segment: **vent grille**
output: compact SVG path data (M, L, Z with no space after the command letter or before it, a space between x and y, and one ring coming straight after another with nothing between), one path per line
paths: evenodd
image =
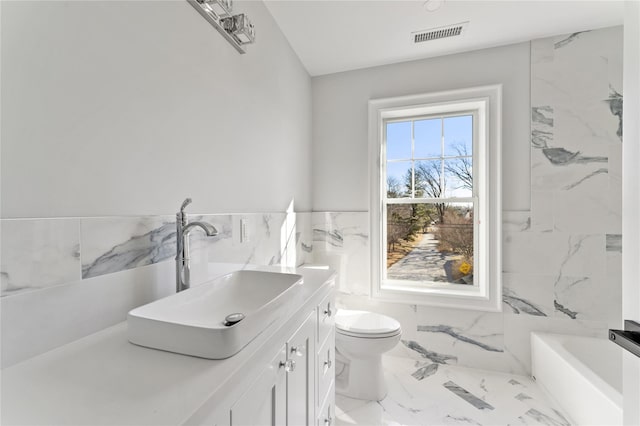
M411 33L412 39L414 43L419 43L439 39L457 36L461 35L464 31L468 23L467 21L462 23L456 24L443 27L435 28L430 29Z

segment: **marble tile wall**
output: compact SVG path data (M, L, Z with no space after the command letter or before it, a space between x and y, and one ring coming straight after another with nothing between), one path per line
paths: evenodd
M313 213L314 252L317 260L327 262L339 272L339 306L354 309L368 309L390 315L402 323L404 342L393 351L395 355L431 360L435 364L453 364L523 374L530 373L530 331L537 331L606 337L606 329L621 325L621 187L622 29L617 27L531 41L531 188L531 211L503 211L503 313L491 313L379 302L369 299L369 271L368 212Z
M142 216L132 217L5 219L0 221L1 246L0 267L1 284L2 368L80 338L124 320L129 309L165 296L174 291L174 264L176 237L174 216ZM311 213L282 212L233 215L210 215L190 216L190 220L204 220L213 224L219 231L218 237L206 238L200 233L193 233L191 238L192 284L203 282L211 277L211 264L221 265L217 270L232 270L259 265L274 265L295 266L312 261ZM247 222L247 239L240 240L240 220Z
M0 271L2 297L41 289L172 260L175 256L176 238L174 216L141 216L137 217L6 219L0 221L2 252ZM192 234L191 243L194 258L204 262L232 263L262 265L283 264L287 266L296 266L309 261L312 247L310 227L311 213L256 213L237 215L208 215L192 216L189 220L203 220L213 224L220 231L216 237L208 238L199 233ZM240 220L246 221L248 228L248 239L240 241Z
M326 264L339 273L336 284L339 290L347 294L364 295L369 295L370 288L369 216L367 212L313 212L312 218L313 259L315 263Z

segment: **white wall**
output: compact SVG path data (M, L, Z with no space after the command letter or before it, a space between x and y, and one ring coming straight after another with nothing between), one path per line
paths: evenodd
M216 212L284 211L294 198L297 210L310 210L311 84L309 76L261 1L238 1L234 10L247 12L256 25L257 43L248 47L246 56L237 53L186 1L133 2L91 1L2 2L2 164L2 218L173 214L187 195L195 199L191 212Z
M640 262L640 225L637 220L640 209L640 171L638 167L640 160L640 3L636 1L626 1L624 29L624 85L625 95L623 125L624 142L623 147L623 302L623 319L634 320L640 323L640 282L638 281L637 266ZM624 425L640 425L640 359L627 352L624 356Z
M503 176L510 176L503 183L503 209L508 210L526 210L530 209L529 124L529 79L530 69L529 43L514 45L354 71L313 78L313 206L315 211L364 211L369 209L367 102L372 99L424 93L499 83L503 83Z

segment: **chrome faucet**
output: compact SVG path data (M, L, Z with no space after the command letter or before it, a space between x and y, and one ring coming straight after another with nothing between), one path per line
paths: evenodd
M176 225L177 231L176 235L177 241L176 268L176 293L190 288L190 268L189 245L189 234L196 228L201 228L209 238L218 235L218 232L214 226L208 223L198 221L187 223L186 213L184 211L188 204L192 202L191 198L186 198L176 216Z

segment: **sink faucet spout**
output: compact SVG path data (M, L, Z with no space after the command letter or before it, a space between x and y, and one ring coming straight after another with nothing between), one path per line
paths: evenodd
M187 217L185 211L186 206L191 203L191 199L187 198L183 203L180 210L176 216L176 242L177 246L176 255L176 293L190 288L190 268L189 245L189 234L197 228L203 230L206 236L211 237L218 235L217 229L212 225L208 223L199 221L188 223Z

